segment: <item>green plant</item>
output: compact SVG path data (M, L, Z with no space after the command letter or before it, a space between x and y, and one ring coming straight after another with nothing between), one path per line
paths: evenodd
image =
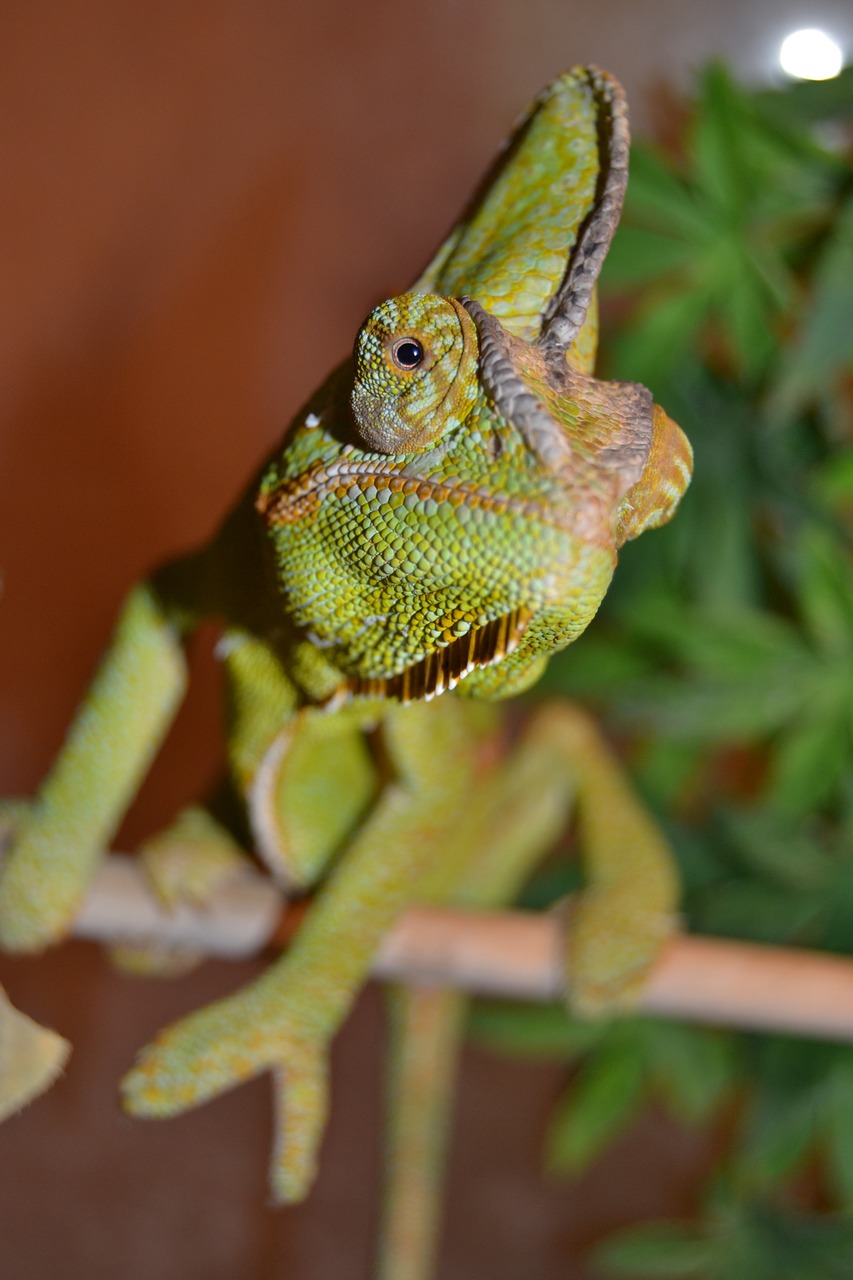
M853 118L853 69L832 82L759 92L740 89L721 65L705 70L677 148L635 147L626 215L605 274L606 375L643 381L687 431L696 453L695 480L676 522L654 537L628 547L597 625L552 666L545 688L592 701L627 745L639 786L670 832L681 863L689 928L736 937L853 952L853 170L840 144L830 148L821 139L843 137ZM602 1246L597 1261L609 1274L731 1280L767 1276L813 1280L853 1274L853 1123L853 1047L702 1030L647 1019L587 1027L557 1011L483 1005L475 1016L476 1033L507 1050L564 1057L576 1070L547 1142L550 1164L572 1175L589 1163L653 1095L688 1123L731 1109L731 1138L715 1172L716 1193L701 1225L647 1227ZM571 885L571 877L551 874L529 889L529 903L542 903Z

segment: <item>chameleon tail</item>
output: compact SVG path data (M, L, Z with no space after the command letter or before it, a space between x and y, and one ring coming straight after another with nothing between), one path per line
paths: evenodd
M391 1057L389 1081L390 1111L386 1154L387 1166L376 1280L431 1280L440 1223L442 1188L458 1046L467 1002L462 994L445 988L395 987L390 991L391 1017Z

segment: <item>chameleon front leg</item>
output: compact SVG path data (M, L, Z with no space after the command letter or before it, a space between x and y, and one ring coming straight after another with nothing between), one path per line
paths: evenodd
M166 1116L196 1105L267 1069L275 1072L280 1110L271 1179L275 1197L286 1202L304 1197L312 1179L326 1105L326 1046L348 1011L381 938L404 906L421 896L431 860L449 834L470 777L473 752L463 713L456 700L447 698L428 705L389 706L384 715L383 739L395 776L316 899L290 950L253 985L169 1027L146 1049L122 1085L126 1108L139 1115Z
M22 820L0 878L0 944L11 950L35 950L60 938L70 927L100 855L106 848L137 789L172 720L186 685L185 661L179 638L151 588L144 583L130 594L121 613L111 645L84 700L48 778Z

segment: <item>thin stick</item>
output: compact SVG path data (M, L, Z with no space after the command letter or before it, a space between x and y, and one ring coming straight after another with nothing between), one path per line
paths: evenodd
M853 1040L853 959L812 951L758 945L682 934L671 939L653 972L638 1006L643 1011L692 1021L846 1041ZM479 914L419 908L409 910L387 939L372 969L376 976L456 985L473 992L534 1000L555 1000L565 987L558 958L564 949L565 916L512 912Z
M693 1021L846 1041L853 1040L853 960L828 954L679 934L668 944L643 993L640 1010ZM372 973L379 978L457 987L469 992L533 1000L556 1000L564 989L562 967L564 916L518 912L464 912L433 908L412 908L399 920L376 957ZM212 955L235 957L255 954L281 935L282 897L268 879L252 871L242 872L217 892L205 909L185 907L169 912L158 904L132 859L112 855L100 867L74 928L77 935L103 941L145 943L190 948Z
M239 871L211 895L202 908L183 904L170 911L157 898L135 859L120 855L110 855L100 864L75 922L73 932L78 936L105 942L142 945L149 944L232 958L249 956L262 950L271 939L278 925L284 904L282 896L270 880L248 868Z

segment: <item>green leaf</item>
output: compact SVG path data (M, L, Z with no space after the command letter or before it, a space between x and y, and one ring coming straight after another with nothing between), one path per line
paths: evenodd
M839 1204L848 1210L853 1208L853 1066L842 1066L833 1073L828 1083L827 1102L822 1119L822 1129L827 1148L829 1181Z
M811 654L792 625L780 617L754 610L730 608L724 612L700 609L686 610L661 599L651 613L630 615L632 632L658 644L664 643L671 654L697 672L726 679L752 679L768 667L798 665L811 660Z
M853 577L848 552L829 528L811 523L804 528L800 540L800 560L797 590L799 606L805 622L816 644L828 655L843 655L853 660Z
M603 292L611 292L617 289L658 281L666 274L689 267L694 259L695 250L687 240L679 239L660 231L625 224L620 228L608 253L602 277Z
M766 271L760 269L755 250L748 242L733 242L728 248L725 264L719 271L718 284L723 288L718 308L727 330L735 366L750 378L755 378L765 368L776 349L773 327L774 313L779 308L766 282Z
M824 391L829 391L849 368L853 357L853 199L850 199L823 250L814 275L814 293L802 322L798 339L791 350L786 351L778 382L772 394L769 409L771 413L789 415Z
M706 320L711 299L711 290L706 286L692 288L690 292L665 297L655 303L654 308L637 317L637 321L630 333L622 334L618 341L618 363L621 376L643 382L655 390L666 381L672 367L687 356L687 352Z
M696 176L703 192L719 216L731 222L738 221L748 206L755 177L743 155L744 134L749 122L743 98L720 63L711 63L703 73L701 109L697 112L691 139Z
M736 1078L737 1060L733 1051L733 1039L722 1033L689 1027L667 1022L656 1023L649 1030L649 1051L654 1084L678 1118L686 1123L697 1124L708 1120L726 1097Z
M730 810L722 815L723 831L737 853L739 862L745 870L801 894L818 892L824 885L832 863L813 830L770 807Z
M792 1209L747 1201L726 1203L714 1208L700 1228L678 1223L655 1223L621 1232L600 1244L593 1253L593 1261L607 1276L632 1277L641 1280L669 1277L676 1280L848 1280L853 1271L853 1222L844 1216L796 1212Z
M516 904L520 910L546 911L570 894L578 893L584 886L584 875L579 860L574 859L570 861L562 859L545 864L540 870L535 872L532 878L523 888L516 900Z
M828 457L813 473L813 487L819 501L828 505L833 512L848 506L853 498L853 449L844 447Z
M763 680L722 683L700 682L690 683L662 678L647 681L642 689L625 696L620 709L620 719L629 724L644 724L663 734L699 743L747 744L785 724L799 711L808 690L795 672L766 672Z
M728 872L725 856L713 829L679 823L670 826L668 833L673 842L678 861L681 882L688 899L687 906L692 911L692 895L698 892L713 892L713 888Z
M526 1058L571 1061L597 1044L607 1032L607 1023L572 1018L559 1004L525 1004L480 1000L473 1007L470 1022L470 1030L475 1039L499 1051Z
M708 218L689 183L674 171L671 161L647 143L633 145L631 153L631 169L626 198L626 219L629 226L639 222L660 234L667 234L692 244L701 244L708 235Z
M597 1246L592 1255L593 1264L607 1275L645 1278L690 1278L704 1276L713 1259L714 1251L713 1245L704 1232L686 1225L663 1223L652 1223L631 1228L614 1235Z
M683 795L692 780L699 772L705 753L704 744L689 744L658 738L647 745L634 770L639 790L652 806L667 811L673 808L679 796Z
M566 651L555 656L536 688L537 693L562 692L587 698L611 696L620 687L642 681L653 669L653 664L649 657L625 636L616 637L606 634L601 627L586 633Z
M696 895L691 902L691 917L702 932L772 944L787 943L800 936L807 926L812 923L819 909L819 903L815 895L777 887L771 884L740 879L717 882L706 893Z
M588 1058L561 1101L548 1134L546 1156L549 1167L557 1172L574 1175L586 1168L628 1125L633 1118L641 1101L644 1073L642 1046L636 1039L607 1044Z
M782 737L775 749L771 772L766 794L768 801L782 813L794 816L803 816L814 811L834 790L850 758L849 697L833 712L804 720Z
M847 954L853 951L853 853L848 836L846 840L833 841L832 856L821 894L818 899L819 910L813 932L805 935L803 940L808 944L821 946L827 950Z
M838 1061L838 1047L798 1041L783 1037L764 1037L757 1044L755 1059L759 1088L751 1108L745 1115L743 1132L736 1158L739 1173L745 1185L761 1190L773 1186L786 1177L811 1153L819 1136L828 1075Z
M722 1280L741 1280L746 1275L752 1280L848 1280L853 1271L853 1221L840 1216L799 1213L759 1204L741 1212L739 1229L732 1233L732 1243L741 1247L731 1251L727 1267L721 1271Z
M805 133L806 126L826 119L835 121L853 118L853 66L847 66L838 76L826 81L805 81L791 83L781 90L767 90L756 93L753 100L765 119L787 129L795 129L797 139L805 156L815 156L827 163L833 160L839 168L844 162L838 157L832 156L818 147L811 133Z

